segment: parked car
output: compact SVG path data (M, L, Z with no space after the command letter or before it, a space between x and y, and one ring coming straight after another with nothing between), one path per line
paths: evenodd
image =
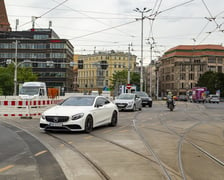
M206 102L211 103L219 103L220 101L220 100L219 96L218 96L214 94L210 94L206 99Z
M65 100L61 103L45 111L42 115L40 119L40 129L47 131L48 130L54 130L77 131L84 131L88 133L92 131L95 127L103 125L108 124L112 126L116 126L118 119L118 114L119 112L117 106L112 102L106 98L102 96L96 96L86 95L84 96L76 96L70 97Z
M141 98L142 102L142 106L145 107L147 105L150 107L152 107L152 98L145 92L138 91L134 93L139 96Z
M121 94L116 98L114 102L117 106L120 111L123 110L133 110L131 111L141 110L142 108L142 102L141 98L137 95L132 93L123 93Z
M178 101L188 101L187 95L179 95L178 97Z

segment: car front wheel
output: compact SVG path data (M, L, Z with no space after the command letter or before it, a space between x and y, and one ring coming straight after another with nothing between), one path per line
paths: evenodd
M117 117L117 113L118 112L114 111L112 116L110 126L114 127L115 126L117 125L118 115Z
M93 120L91 116L87 116L85 123L85 131L86 133L90 133L93 129Z

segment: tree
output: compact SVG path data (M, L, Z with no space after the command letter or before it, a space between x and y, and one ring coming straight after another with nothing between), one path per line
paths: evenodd
M0 67L0 95L12 95L14 90L14 65L10 65L6 67ZM37 75L33 74L32 69L30 68L18 68L17 78L17 82L21 82L22 83L28 81L33 81L37 80Z
M0 95L9 95L13 94L13 74L9 72L7 72L5 68L0 68Z
M207 71L209 72L206 72L200 77L196 86L203 87L207 87L208 91L209 89L210 94L215 94L217 90L220 90L221 94L221 96L224 96L224 73L219 73L211 71Z
M118 85L123 84L121 85L126 85L127 83L128 71L126 70L122 70L124 71L119 71L113 74L113 76L111 80L112 82L112 84L110 88L113 89L115 89ZM140 85L140 77L139 73L134 72L130 72L130 84L133 84L137 86L138 88Z

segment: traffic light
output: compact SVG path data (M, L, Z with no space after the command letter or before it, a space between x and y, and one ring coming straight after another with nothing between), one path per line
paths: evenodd
M108 64L107 61L101 61L100 63L101 69L105 69L104 70L108 68Z
M83 69L83 60L78 60L78 69Z

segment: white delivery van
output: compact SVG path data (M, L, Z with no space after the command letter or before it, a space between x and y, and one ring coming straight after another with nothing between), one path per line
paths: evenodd
M47 99L47 91L46 84L43 82L25 82L22 86L20 90L19 91L19 97L22 99Z

